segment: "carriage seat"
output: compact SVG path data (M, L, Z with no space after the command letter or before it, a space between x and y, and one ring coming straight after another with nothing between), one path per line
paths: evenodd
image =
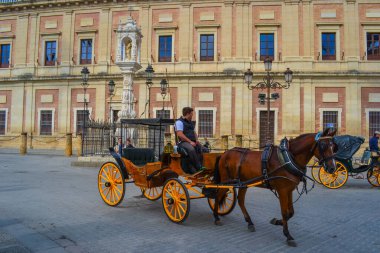
M152 162L156 162L155 161L154 149L150 148L123 148L122 156L132 162L134 165L139 166L143 166L148 163Z

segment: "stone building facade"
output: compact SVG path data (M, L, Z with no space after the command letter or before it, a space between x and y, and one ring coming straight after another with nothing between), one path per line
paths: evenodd
M30 139L29 144L35 147L62 148L65 133L73 133L74 139L81 124L84 97L80 72L85 65L90 71L89 86L86 93L90 118L104 120L110 119L110 101L107 85L112 78L116 84L116 94L112 100L113 115L121 108L122 78L119 68L114 64L117 50L116 29L130 14L140 27L143 35L141 54L142 70L136 74L134 85L136 115L147 116L146 105L148 94L143 71L150 62L156 73L150 93L150 116L164 115L179 118L183 106L195 107L198 132L217 144L221 135L228 135L232 142L236 135L243 135L244 146L257 147L266 128L266 106L259 103L257 94L266 92L259 90L248 90L243 78L244 71L249 68L254 72L254 83L261 81L265 74L262 59L268 56L273 59L272 71L276 81L283 82L283 73L288 67L295 72L291 88L273 91L279 93L280 98L270 103L274 116L272 130L276 141L285 136L295 136L302 133L319 131L330 122L337 127L340 134L362 135L368 138L372 131L380 129L380 3L376 0L337 0L333 1L311 0L277 0L269 1L247 0L193 0L167 1L127 0L81 1L77 0L57 1L38 0L34 1L0 0L0 146L18 146L20 132L27 132ZM168 78L170 91L163 102L159 84L162 78Z

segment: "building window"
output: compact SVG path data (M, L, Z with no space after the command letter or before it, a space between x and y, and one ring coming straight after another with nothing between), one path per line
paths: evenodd
M380 131L380 111L370 111L369 114L369 137L371 137L375 131Z
M327 129L325 128L329 128L333 127L334 129L338 129L338 111L323 111L323 130Z
M80 59L80 64L91 64L92 62L92 45L93 47L92 39L82 39L81 42Z
M89 112L87 109L86 111L82 110L77 110L76 113L76 133L83 133L83 130L84 120L86 116L86 122L88 122L89 118Z
M162 110L162 109L160 110L156 110L156 118L169 119L170 119L170 114L171 116L170 110L164 110L166 109ZM170 132L170 126L168 125L167 127L166 125L165 132Z
M200 40L201 43L200 48L200 61L214 61L214 35L212 34L208 34L210 35L201 35Z
M10 53L10 44L1 44L0 49L0 68L7 68L9 67Z
M198 136L201 137L213 137L214 123L214 111L212 110L199 110L198 117Z
M52 110L41 110L40 113L40 135L52 135L53 119L53 114Z
M56 61L56 41L46 41L45 44L45 66L54 66Z
M380 60L380 49L379 45L380 39L380 33L367 33L367 59L370 60Z
M322 60L336 60L336 34L334 33L322 33Z
M268 57L273 60L274 60L274 33L264 33L260 34L260 60L263 61Z
M171 62L172 60L172 36L159 36L159 54L158 61L161 62Z
M2 110L1 112L0 110L0 135L5 135L6 129L6 111Z

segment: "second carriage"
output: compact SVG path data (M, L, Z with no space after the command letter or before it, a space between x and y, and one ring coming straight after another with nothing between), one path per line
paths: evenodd
M353 155L360 149L360 147L364 142L364 138L347 135L333 137L334 141L337 146L337 151L335 155L336 167L336 171L327 171L316 161L311 167L311 173L315 181L331 189L336 189L342 187L347 181L349 176L356 178L366 178L371 185L375 187L380 187L380 164L377 156L372 156L370 150L365 150L361 159L353 159Z
M227 215L233 210L236 204L236 190L233 185L217 185L213 183L214 171L217 159L222 153L203 153L203 166L208 169L192 175L186 174L188 162L181 154L176 153L169 141L165 141L164 133L174 122L174 120L168 119L129 119L127 120L122 120L119 130L121 136L126 135L134 137L136 148L124 148L121 156L115 152L113 148L109 149L116 162L108 162L102 165L99 171L98 178L98 187L101 197L105 203L111 206L118 206L122 201L126 191L126 185L132 183L141 189L143 196L149 200L154 201L161 198L163 207L166 214L169 219L174 222L179 223L183 222L188 217L190 209L190 199L206 198L211 209L214 209L214 199L217 188L228 188L227 196L224 203L217 208L220 215ZM255 186L256 184L246 186L249 187Z

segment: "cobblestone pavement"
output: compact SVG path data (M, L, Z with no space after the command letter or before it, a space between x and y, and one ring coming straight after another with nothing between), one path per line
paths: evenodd
M33 155L21 156L14 154L0 154L0 253L7 252L53 252L224 252L380 252L380 189L373 188L364 180L349 179L348 183L342 189L331 190L318 186L311 192L300 199L295 205L295 217L290 220L290 231L298 243L298 248L289 248L286 244L281 228L269 224L270 219L280 216L279 202L270 191L263 189L250 189L247 194L246 205L256 225L256 232L249 232L238 205L230 215L222 218L224 226L213 226L213 217L205 199L191 201L191 213L184 224L178 225L169 221L164 212L160 201L153 202L139 198L139 189L132 185L128 185L124 201L117 208L106 206L100 198L97 188L97 169L70 167L71 159L55 155Z

